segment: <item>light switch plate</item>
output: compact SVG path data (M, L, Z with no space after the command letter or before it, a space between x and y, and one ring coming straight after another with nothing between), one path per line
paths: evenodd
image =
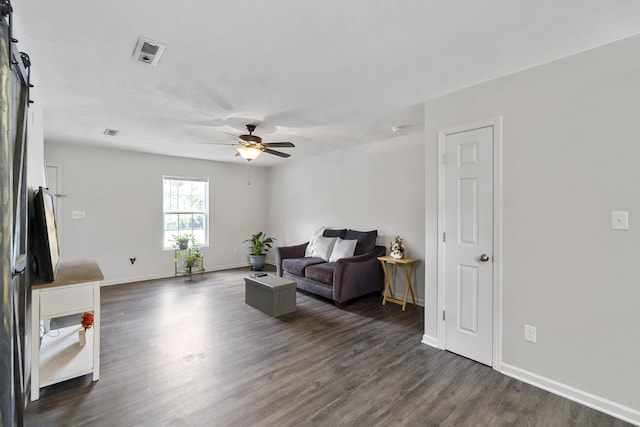
M616 230L629 230L629 215L628 211L611 211L611 229Z
M524 328L524 339L527 341L535 343L537 340L537 331L535 327L529 325L525 325Z
M83 211L72 211L71 214L72 219L85 219L85 212Z

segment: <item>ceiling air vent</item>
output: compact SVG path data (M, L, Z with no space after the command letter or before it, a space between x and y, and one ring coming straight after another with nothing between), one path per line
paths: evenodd
M107 128L106 130L105 128L104 134L108 136L116 136L118 135L120 131L119 130L111 129Z
M158 42L142 37L140 37L136 45L133 56L134 60L142 63L151 65L155 67L159 60L166 47L166 46Z

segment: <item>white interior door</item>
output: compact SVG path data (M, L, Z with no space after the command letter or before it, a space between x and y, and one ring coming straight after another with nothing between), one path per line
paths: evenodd
M493 360L493 237L494 211L493 158L494 126L480 128L445 135L444 144L444 268L444 348L492 367Z

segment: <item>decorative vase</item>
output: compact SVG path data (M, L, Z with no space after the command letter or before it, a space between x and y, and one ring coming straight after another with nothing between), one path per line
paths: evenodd
M78 331L79 339L79 345L81 346L85 346L86 344L86 331L83 329L82 329Z
M399 259L403 259L405 255L405 249L403 245L399 243L395 242L393 242L390 247L390 256L393 258Z

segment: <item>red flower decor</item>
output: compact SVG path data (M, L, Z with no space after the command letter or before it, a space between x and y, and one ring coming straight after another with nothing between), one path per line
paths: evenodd
M94 320L94 316L92 312L84 312L82 316L81 323L82 327L86 330L90 328L93 324Z

